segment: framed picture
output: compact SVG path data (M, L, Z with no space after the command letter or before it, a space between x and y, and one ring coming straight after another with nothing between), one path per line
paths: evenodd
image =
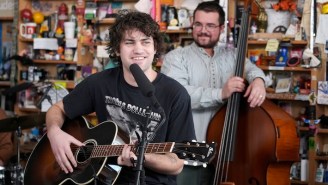
M180 37L180 46L183 47L189 45L194 41L192 37Z
M318 82L317 103L320 104L328 105L328 81L320 81Z
M280 93L289 92L291 83L291 78L278 78L276 82L275 94L276 93Z

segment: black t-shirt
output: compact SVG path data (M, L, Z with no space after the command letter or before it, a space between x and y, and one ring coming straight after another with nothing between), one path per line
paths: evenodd
M176 81L159 72L156 78L152 83L155 88L155 96L162 108L153 108L151 99L143 95L138 87L134 87L130 85L124 80L122 67L110 69L97 73L88 77L75 87L73 91L63 99L65 111L68 117L72 119L78 116L85 115L96 111L99 122L110 120L114 122L124 131L130 134L132 139L136 139L135 132L142 133L139 129L140 125L148 123L148 130L157 130L155 135L149 132L148 137L150 143L169 142L176 142L189 141L196 138L195 135L191 112L190 97L185 88ZM146 180L147 184L163 184L174 185L176 177L157 173L148 169L145 169ZM132 182L135 180L131 168L123 168L117 182L121 183ZM150 120L147 112L147 107L151 107Z

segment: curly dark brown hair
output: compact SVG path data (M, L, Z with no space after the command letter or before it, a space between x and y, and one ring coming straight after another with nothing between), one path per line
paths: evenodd
M114 58L121 62L120 58L116 54L117 51L119 54L120 44L124 35L127 31L137 30L143 33L147 36L152 37L154 41L154 46L157 52L155 55L156 60L162 54L164 50L164 46L163 35L160 31L159 26L151 17L149 14L138 12L132 11L134 12L129 12L124 15L118 15L114 24L109 29L109 43L107 46L107 50L109 54L110 58Z

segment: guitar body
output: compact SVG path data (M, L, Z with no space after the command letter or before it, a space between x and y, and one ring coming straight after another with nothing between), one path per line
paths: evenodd
M32 152L27 162L24 174L24 185L37 185L70 184L87 184L93 181L95 175L101 175L101 172L104 167L108 157L94 158L88 158L87 153L81 152L77 152L80 154L75 156L78 163L78 166L74 169L73 173L65 174L57 163L52 151L47 135L45 134L38 143ZM87 122L82 116L73 120L66 120L61 130L63 130L79 140L84 142L87 146L96 145L107 145L113 143L118 131L116 124L111 122L104 122L94 127L90 128ZM107 174L111 170L106 167Z

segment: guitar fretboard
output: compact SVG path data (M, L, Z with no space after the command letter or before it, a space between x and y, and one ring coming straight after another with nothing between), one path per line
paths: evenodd
M96 145L98 146L94 146L92 152L91 151L91 156L92 158L101 157L109 157L118 156L122 154L122 152L124 145ZM145 153L165 153L172 152L174 146L174 142L169 142L165 143L151 143L146 146ZM137 147L134 145L129 145L133 148L130 149L135 153L137 152Z

